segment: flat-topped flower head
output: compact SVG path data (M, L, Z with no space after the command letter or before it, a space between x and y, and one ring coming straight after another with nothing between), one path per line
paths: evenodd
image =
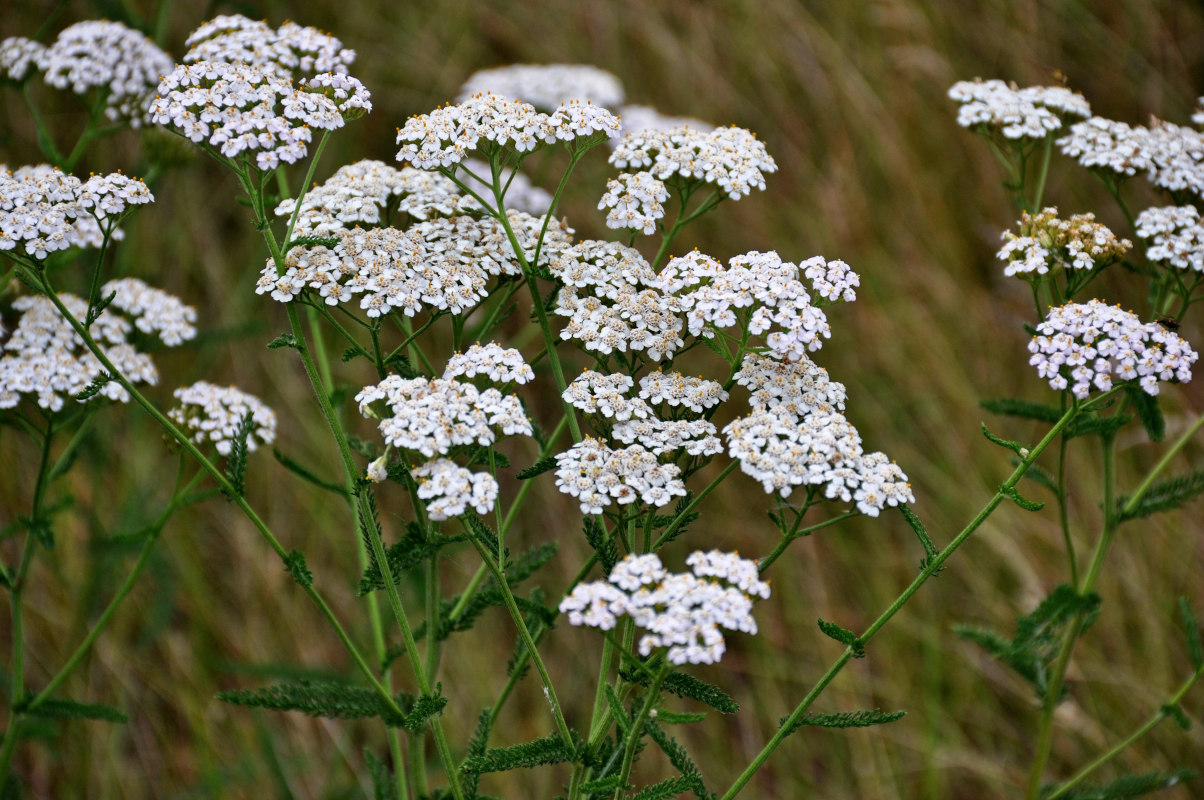
M417 452L429 458L447 454L452 447L463 445L491 446L500 435L532 435L534 429L515 395L504 396L496 389L479 390L471 384L449 379L428 380L423 378L405 379L392 374L378 384L364 388L355 398L362 416L380 419L378 427L388 445ZM381 417L371 407L380 402L390 414Z
M619 422L634 419L645 419L652 416L652 411L643 400L628 397L628 392L634 385L633 378L621 373L607 375L586 369L568 385L562 395L563 400L584 413Z
M262 66L203 61L188 65L179 65L160 81L150 112L154 122L172 129L195 143L202 143L227 159L254 157L255 166L264 170L274 169L282 163L294 163L306 157L314 129L333 130L343 126L344 118L337 103L317 90L308 90Z
M220 386L203 381L175 390L174 395L181 404L168 412L168 416L192 434L193 441L199 444L212 442L220 455L229 456L236 442L247 415L251 414L251 426L246 439L247 451L254 451L261 445L269 445L276 439L277 419L274 411L255 396L231 386Z
M856 289L860 284L860 276L841 260L828 261L820 255L799 263L799 268L810 283L816 296L828 302L852 302L856 300Z
M1151 183L1178 198L1186 194L1204 198L1204 131L1154 119L1148 127L1131 127L1124 123L1094 117L1072 127L1068 135L1058 140L1058 144L1066 155L1077 158L1081 165L1120 179L1143 171Z
M680 298L660 290L657 275L639 252L618 243L587 240L567 250L551 263L551 270L565 285L558 294L556 314L570 318L560 334L563 340L578 340L587 350L605 354L616 352L640 351L653 361L669 358L685 343L680 336L684 321L679 313L685 308Z
M548 115L538 112L532 105L497 94L482 91L458 104L441 107L427 114L412 116L397 132L397 143L401 146L396 159L422 169L432 170L460 163L471 153L479 150L487 155L489 150L509 148L520 153L527 152L555 141L555 136L548 124Z
M609 209L606 223L609 228L638 230L647 235L655 234L658 221L666 215L662 203L668 199L668 192L664 183L654 177L648 172L631 173L622 173L607 182L607 190L598 205L599 210Z
M93 176L84 182L47 164L21 168L9 175L0 165L0 250L20 248L25 254L40 259L52 252L73 247L100 247L106 231L112 239L122 239L124 234L115 226L131 207L152 202L153 196L141 180L117 173Z
M356 51L344 48L338 38L314 28L287 21L276 30L265 22L236 14L219 16L204 23L191 33L185 43L190 48L183 58L185 64L205 61L256 65L273 71L283 79L302 79L325 73L347 74L356 57Z
M474 473L444 457L427 462L411 472L418 483L418 497L426 502L427 514L432 521L443 521L464 514L470 508L482 515L489 513L495 506L499 489L497 482L489 473Z
M33 396L40 407L56 412L64 407L65 401L84 390L92 381L106 371L97 357L93 354L48 297L22 295L12 305L22 316L0 353L0 408L15 407L24 393ZM135 330L155 335L169 347L195 337L195 311L170 295L129 277L102 285L101 296L115 295L113 300L94 322L89 331L105 355L131 383L156 384L159 375L151 358L134 347ZM78 321L87 315L88 302L77 296L65 293L57 297ZM94 396L127 403L130 395L118 381L108 381Z
M590 65L574 64L516 64L479 71L470 76L461 88L457 102L462 102L481 92L488 92L523 101L542 111L550 112L569 100L587 101L603 107L617 107L624 101L624 90L618 78L609 72Z
M294 231L296 236L322 236L359 226L372 228L385 222L383 214L387 206L418 220L424 220L436 216L455 216L481 207L476 200L463 194L451 180L441 175L413 168L398 169L378 160L362 160L342 167L323 183L311 188L302 200ZM282 200L275 210L277 216L290 218L297 206L296 198Z
M75 24L63 30L52 44L37 54L37 67L48 85L83 95L94 89L104 92L105 114L109 120L128 120L135 128L148 119L148 105L161 76L172 70L174 60L142 33L117 22L102 20L92 20Z
M1111 120L1096 116L1071 126L1068 134L1057 140L1057 144L1064 154L1077 160L1084 167L1121 177L1133 176L1150 168L1151 162L1146 149L1148 130L1140 126L1135 128L1125 123Z
M1029 344L1030 363L1055 391L1069 389L1077 398L1085 398L1093 391L1107 391L1117 383L1135 381L1146 394L1157 395L1162 381L1188 382L1191 378L1191 367L1199 356L1177 333L1166 329L1156 322L1143 323L1135 314L1094 299L1084 304L1069 304L1051 309Z
M759 579L757 563L733 553L697 551L687 558L690 573L669 573L655 554L631 554L615 565L607 580L580 584L560 603L559 610L568 616L570 624L609 630L616 625L619 617L628 616L646 633L638 641L640 655L649 656L655 650L665 649L665 657L672 664L718 663L727 649L722 630L756 634L757 626L752 614L753 596L767 598L771 592L768 583Z
M622 126L622 134L653 133L678 128L688 127L704 133L714 130L715 126L704 121L688 117L665 115L653 107L642 105L627 105L619 108L618 112ZM612 140L612 147L617 146L622 140Z
M1036 214L1022 213L1015 232L1008 230L1001 235L1005 243L996 256L1006 263L1004 275L1044 275L1060 269L1065 271L1098 269L1120 260L1133 245L1128 239L1119 239L1103 224L1095 222L1094 213L1075 215L1066 220L1060 219L1056 208L1049 207Z
M633 418L615 425L612 431L612 439L627 444L638 444L657 456L684 450L689 456L709 456L723 452L723 444L716 435L717 427L707 420L663 420L651 416L646 418Z
M41 43L22 37L10 37L0 41L0 79L6 78L12 81L21 82L33 72L37 70L39 62L46 48Z
M686 494L684 483L679 478L680 470L676 465L660 463L657 456L638 444L614 450L594 438L587 438L557 456L556 484L560 491L578 499L582 514L602 514L606 508L614 503L625 505L641 501L649 506L661 507Z
M798 420L814 412L844 411L847 395L844 384L830 380L827 370L805 357L797 361L784 361L750 352L745 358L734 378L738 384L751 390L750 405L754 411L770 411L779 416Z
M1148 178L1152 184L1179 199L1186 193L1197 198L1204 198L1204 131L1156 119L1151 122L1145 144L1145 151L1150 163Z
M601 141L618 137L622 131L618 117L605 108L587 101L573 99L563 102L547 119L547 124L550 135L559 141L591 145Z
M640 388L639 397L654 405L666 404L672 407L682 407L696 413L700 413L728 399L729 394L719 383L698 377L686 376L676 372L665 373L658 370L641 377L639 382Z
M1204 225L1200 223L1199 213L1195 207L1189 205L1145 209L1136 218L1136 234L1150 244L1145 252L1148 259L1179 269L1204 272Z
M462 376L471 378L480 375L497 384L516 383L521 384L534 380L534 372L517 349L504 348L494 341L486 345L474 344L466 351L454 354L448 362L442 377L448 379Z
M1063 127L1068 120L1090 117L1090 106L1082 95L1061 86L1029 87L1022 89L1000 80L978 80L957 82L948 92L950 98L961 104L958 113L958 125L991 133L997 132L1007 139L1041 139Z
M627 135L620 140L610 157L611 164L625 171L647 170L656 178L672 186L687 185L693 182L714 184L730 199L737 200L766 185L764 175L777 171L777 165L764 146L751 131L733 126L704 131L686 126L662 131L646 131Z

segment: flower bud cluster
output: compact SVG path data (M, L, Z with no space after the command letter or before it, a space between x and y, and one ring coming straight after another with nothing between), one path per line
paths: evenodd
M1044 275L1053 270L1088 270L1105 266L1121 259L1133 245L1128 239L1119 239L1103 224L1095 222L1094 214L1088 213L1073 216L1067 220L1059 219L1057 207L1048 207L1033 216L1024 211L1015 231L1005 231L1002 235L1005 243L996 256L1006 263L1005 275Z
M13 309L24 313L4 347L0 359L0 408L16 407L23 394L35 395L38 405L53 412L62 409L66 398L79 393L106 369L51 301L43 296L22 296L13 303ZM135 329L155 334L170 347L195 336L195 310L182 304L177 298L152 288L133 278L106 283L100 290L103 297L115 292L114 300L94 321L89 332L106 356L131 383L156 384L159 375L149 355L139 352L129 340ZM88 301L65 292L57 297L77 320L86 318ZM129 402L128 392L115 380L104 384L97 395L118 402Z
M760 482L767 493L775 491L786 498L796 486L823 486L826 498L855 503L860 513L877 517L883 507L915 502L905 474L882 453L864 453L859 433L843 415L835 411L816 410L800 418L790 417L779 407L774 410L761 410L735 420L725 428L730 456L740 461L742 471Z
M344 118L338 104L318 91L295 87L291 81L262 66L202 61L187 65L179 65L160 81L155 99L150 106L151 118L157 124L168 126L195 143L204 143L227 159L254 154L256 166L265 170L275 169L282 163L295 163L306 156L313 129L332 130L343 126Z
M417 493L420 499L427 501L426 508L429 518L433 521L442 521L464 514L470 506L479 514L485 515L494 508L500 490L496 481L488 472L474 473L444 457L430 461L413 470L412 474L419 482Z
M1022 89L1000 80L977 80L961 81L949 89L948 96L961 104L958 113L958 124L964 127L998 131L1007 139L1042 139L1050 133L1060 129L1071 118L1087 118L1091 113L1089 104L1083 96L1062 86L1030 87Z
M610 163L623 170L646 170L659 180L669 183L687 183L693 181L716 185L729 199L738 200L750 194L752 189L765 189L764 174L776 172L777 165L764 146L751 131L733 126L706 131L687 126L663 131L645 131L629 134L620 141L610 157Z
M479 93L456 105L449 105L425 114L412 117L398 130L397 143L402 145L396 158L419 168L432 170L460 163L474 150L504 148L524 153L558 141L571 142L600 135L611 139L619 133L618 119L605 108L570 100L550 115L539 112L530 104L488 92Z
M1137 216L1136 223L1137 235L1150 243L1145 255L1152 261L1161 262L1180 269L1204 272L1204 227L1201 223L1197 209L1189 205L1146 209Z
M303 198L293 232L295 236L323 236L359 225L368 226L381 225L383 208L396 201L398 211L422 221L433 215L454 216L479 207L475 199L462 195L454 183L444 176L412 168L397 169L380 161L364 160L340 168L325 182L310 189ZM282 200L275 210L276 216L291 217L297 207L296 198Z
M1137 381L1142 391L1150 395L1158 395L1161 381L1188 382L1191 378L1191 367L1199 356L1177 333L1165 329L1156 322L1144 323L1133 313L1097 300L1082 304L1069 304L1051 309L1029 344L1030 363L1055 391L1070 389L1077 398L1085 398L1092 390L1107 391L1117 382Z
M103 240L102 222L112 238L119 239L124 235L112 225L132 206L153 202L153 196L142 181L119 174L95 175L84 181L46 165L21 168L10 174L0 166L0 250L9 250L24 242L25 254L41 259L53 252L74 247L99 247Z
M356 51L344 48L336 37L313 28L286 21L279 29L274 29L264 21L250 19L240 14L219 16L204 23L191 33L185 43L190 49L182 60L186 64L204 61L254 65L264 68L285 79L299 79L326 73L347 74L349 66L356 58Z
M752 614L752 596L769 598L769 584L759 579L756 562L741 558L735 553L697 551L688 557L689 573L670 574L655 554L629 555L613 567L608 580L580 584L561 602L559 610L568 616L570 624L611 630L622 616L629 616L639 628L649 632L640 637L637 648L642 656L649 656L654 649L667 648L666 659L673 664L716 664L726 651L726 643L721 629L756 634L757 626Z
M223 387L202 381L176 390L173 395L181 402L179 406L168 411L168 417L192 433L193 441L199 444L212 441L221 455L228 456L231 452L247 415L251 414L251 426L246 442L248 451L254 451L261 445L269 445L276 439L277 419L273 410L256 397L231 386Z
M495 341L486 345L474 344L465 352L458 352L449 360L442 377L448 379L463 376L470 378L480 375L488 377L490 381L497 384L516 383L521 384L534 380L534 373L517 349L500 347Z
M608 181L607 190L598 205L599 209L609 209L606 224L611 229L632 229L650 235L656 232L657 222L666 215L662 203L669 197L665 184L647 172L631 173L620 173L617 177Z
M491 93L525 102L541 110L552 111L565 102L573 99L591 102L604 107L618 107L625 97L621 81L611 73L590 65L566 64L515 64L479 71L471 75L461 88L457 102L465 102L480 93Z
M680 470L676 465L660 463L656 455L637 444L621 449L611 449L599 440L588 437L568 450L557 455L556 484L560 491L577 498L583 514L601 514L613 501L621 505L634 503L638 500L655 507L665 506L675 497L686 496L684 482L679 478Z
M367 418L377 416L370 406L382 400L392 416L382 417L378 427L388 445L416 451L431 459L437 454L446 455L452 447L459 445L491 446L497 439L496 429L504 435L533 435L532 427L516 395L503 396L497 389L479 390L471 384L449 379L406 379L391 374L377 385L366 387L355 397L361 414Z
M40 49L27 40L6 40L0 47L6 56L1 59L10 77L21 80L31 64L41 71L46 84L59 89L67 89L80 96L95 88L104 92L105 116L111 120L128 120L135 128L148 119L147 106L160 77L172 69L173 59L143 34L118 22L92 20L78 23L63 30L50 46Z
M684 343L680 334L683 322L680 312L686 308L681 298L660 290L661 280L639 252L618 243L588 240L569 249L551 264L551 270L565 285L558 294L556 314L570 318L561 332L561 339L577 339L589 350L604 354L615 352L643 351L649 359L656 361L671 357Z
M1148 180L1156 186L1172 193L1188 192L1204 198L1204 132L1155 119L1148 128L1141 126L1132 127L1124 123L1093 117L1072 127L1069 134L1057 141L1064 154L1077 159L1081 165L1121 176L1131 176L1144 171Z

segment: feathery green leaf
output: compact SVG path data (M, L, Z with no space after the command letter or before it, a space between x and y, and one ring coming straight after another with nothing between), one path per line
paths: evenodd
M1062 410L1052 405L1024 400L1019 398L1005 397L980 401L980 406L995 414L1034 420L1050 424L1056 423L1063 415Z
M304 588L311 587L313 578L312 573L308 568L306 560L303 553L294 549L287 554L284 560L286 569L292 576L295 582Z
M784 734L788 735L805 726L836 728L869 727L893 722L905 716L906 711L882 712L878 709L848 712L828 713L808 713L795 722ZM786 723L787 717L778 721L780 726Z
M225 474L232 487L234 494L239 497L245 497L245 483L249 448L247 442L254 429L253 413L248 410L240 423L231 446L231 450L227 458L227 465Z
M428 542L424 529L412 521L407 527L406 533L400 541L386 548L386 557L395 583L399 583L404 573L418 565L452 540L437 538ZM386 588L379 566L372 557L362 576L357 591L357 597Z
M395 788L392 783L392 774L388 766L368 748L363 750L365 761L373 787L373 800L396 800Z
M1148 516L1180 507L1204 492L1204 470L1198 470L1193 472L1160 481L1152 485L1133 508L1126 512L1125 508L1129 501L1128 496L1121 496L1117 502L1117 522L1124 522L1135 518Z
M113 291L99 301L88 309L83 322L83 326L87 329L89 329L116 297L116 291Z
M576 748L568 748L558 734L552 734L546 737L514 746L488 749L484 754L467 758L462 768L462 772L481 774L523 768L528 768L572 761L576 755Z
M604 524L598 517L591 515L585 515L583 522L584 533L587 541L596 552L604 574L609 574L618 560L619 554L613 533L607 531Z
M1074 787L1060 796L1067 800L1126 800L1174 786L1195 778L1197 773L1190 769L1179 769L1172 772L1153 772L1141 774L1127 775L1106 785ZM1048 796L1057 786L1043 787L1042 796Z
M519 472L516 476L517 479L522 480L530 479L556 468L557 462L554 457L549 456L540 459L533 465Z
M1022 451L1026 448L1018 442L1003 439L990 432L985 423L981 423L981 429L983 434L988 440L997 445L1010 450L1023 458L1024 456Z
M1201 631L1195 614L1186 596L1180 596L1179 605L1181 619L1184 629L1190 658L1195 669L1199 670L1204 667L1204 645L1201 641Z
M291 333L282 333L267 344L267 349L271 350L283 348L298 348L298 343L296 337Z
M695 776L678 776L645 787L632 796L632 800L663 800L676 797L695 788L699 779Z
M1130 386L1125 389L1126 396L1137 413L1151 441L1161 441L1165 435L1165 419L1160 408L1158 397L1147 394L1139 388Z
M83 402L91 399L98 395L105 385L114 380L114 377L109 373L105 371L100 371L85 388L73 395L74 399L80 402Z
M340 485L320 478L311 470L278 449L274 448L273 453L277 461L283 466L306 481L318 487L344 496L348 495L347 489Z

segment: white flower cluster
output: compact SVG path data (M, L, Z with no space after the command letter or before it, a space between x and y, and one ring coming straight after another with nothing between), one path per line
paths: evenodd
M204 61L255 65L272 71L282 79L299 79L325 73L346 74L356 55L355 50L345 49L339 39L313 28L286 21L278 30L264 22L236 14L219 16L204 23L191 33L185 42L190 48L182 60L186 64Z
M522 269L513 246L503 225L491 217L468 215L444 219L431 219L418 223L409 229L421 237L428 251L443 259L455 261L467 267L475 267L490 275L522 275ZM540 242L543 219L520 211L507 211L507 221L517 240L527 264L538 269L548 269L556 258L570 248L574 231L564 220L549 225ZM539 261L535 262L537 244L539 248Z
M818 411L844 410L847 397L845 385L830 380L827 371L807 358L796 361L781 361L752 353L746 355L739 371L734 376L738 384L751 390L750 405L754 411L769 411L778 416L799 419Z
M497 389L478 390L474 385L449 379L406 379L391 374L377 385L366 387L355 397L361 414L367 418L377 416L369 406L383 400L392 415L382 418L378 427L387 444L419 452L431 459L437 454L446 455L453 446L474 444L489 446L496 442L495 428L505 435L533 435L532 427L516 395L503 396Z
M63 30L52 44L35 54L28 44L16 44L10 75L29 67L26 58L32 56L46 83L58 89L68 89L79 96L97 88L105 93L105 116L111 120L125 119L136 127L148 119L147 106L160 77L172 69L173 59L140 32L129 28L119 22L92 20L78 23Z
M689 377L676 372L664 373L660 369L641 378L639 396L655 406L663 403L673 407L682 406L697 414L728 399L729 395L719 383L698 377Z
M620 108L619 113L623 134L650 133L685 127L689 127L701 132L708 132L714 130L714 125L692 118L666 115L651 107L642 105L628 105ZM622 139L613 140L611 145L618 145Z
M687 494L684 484L678 477L681 471L676 465L660 463L656 455L637 444L621 449L612 449L596 439L587 438L557 456L556 484L560 491L576 498L583 514L600 514L613 502L623 505L641 500L651 506L660 507L667 505L673 498Z
M616 107L622 103L625 95L621 82L611 73L591 65L569 64L516 64L479 71L470 76L461 88L457 102L463 102L484 91L525 102L539 109L550 111L567 101L574 99L587 101L606 107Z
M357 119L372 111L372 105L369 92L358 79L345 74L329 72L316 75L300 82L306 91L322 95L332 100L345 120Z
M1040 139L1061 128L1070 117L1087 118L1091 113L1089 104L1083 96L1062 86L1030 87L1022 89L1000 80L960 81L950 88L948 96L961 104L956 122L963 127L997 130L1008 139L1032 138Z
M1151 243L1145 254L1151 261L1162 262L1177 268L1204 272L1204 227L1201 223L1197 209L1193 206L1171 206L1158 208L1150 208L1141 212L1136 219L1136 231L1138 236Z
M750 194L752 189L765 189L764 174L776 172L777 164L753 133L745 129L732 126L706 131L687 126L663 131L630 133L620 141L610 157L610 163L623 170L648 170L656 179L674 184L695 181L716 185L729 198L737 200Z
M551 207L553 198L549 192L533 184L524 174L503 167L498 179L505 190L505 208L537 216L544 216ZM469 159L462 164L466 169L458 171L456 178L487 201L492 201L493 197L492 185L488 185L477 178L488 180L492 172L488 163L475 159ZM470 195L463 199L470 207L479 208L480 204Z
M101 288L101 297L114 296L108 308L120 309L133 319L135 327L144 333L157 335L165 346L176 346L195 337L197 313L195 308L186 305L173 295L148 285L135 277L111 280Z
M271 444L276 438L277 419L273 410L256 397L231 386L220 386L202 381L175 390L174 395L180 402L179 406L169 410L168 417L191 432L193 441L199 444L213 442L219 454L226 456L230 454L246 416L251 415L251 428L246 440L248 451L254 451L261 445Z
M633 418L615 425L612 434L613 438L626 444L638 444L657 456L681 450L692 456L708 456L723 452L722 443L716 435L717 429L711 422L704 420L662 420L655 417L642 419Z
M420 168L432 170L461 163L469 153L490 144L496 148L509 148L522 153L559 141L572 142L580 138L590 138L599 133L608 138L617 136L619 128L618 119L604 108L571 100L550 115L539 112L530 104L483 91L458 104L442 107L427 114L413 116L398 130L397 143L402 145L396 159Z
M680 335L683 323L680 313L686 307L681 299L659 289L662 282L639 252L618 243L587 240L567 250L551 264L551 271L565 284L558 294L556 314L570 318L560 335L563 340L575 339L583 343L586 349L606 354L613 352L644 351L649 359L656 361L670 357L685 343Z
M10 37L0 41L0 78L7 78L13 81L20 82L24 80L29 73L31 69L36 70L40 59L45 50L45 46L35 41L22 37Z
M517 349L500 347L495 341L486 345L474 344L465 352L458 352L449 359L442 377L448 379L460 376L471 377L482 375L497 384L515 383L522 384L534 379L534 373Z
M650 407L641 399L628 398L627 393L635 385L632 377L619 373L607 375L586 369L568 385L562 395L563 400L584 413L620 422L633 419L644 419L653 416Z
M996 256L1006 263L1004 275L1046 275L1051 269L1088 270L1105 266L1121 259L1133 245L1129 240L1117 238L1109 228L1095 221L1094 213L1087 213L1073 216L1067 220L1059 219L1057 207L1048 207L1033 216L1024 211L1017 225L1017 232L1006 231L1001 235L1005 243Z
M291 81L262 66L203 61L188 65L179 65L161 80L150 108L152 120L157 124L168 126L195 143L203 142L229 160L254 153L256 166L265 170L275 169L282 163L294 163L306 157L314 129L332 130L343 126L344 120L337 103L319 92L296 88Z
M647 172L621 173L607 182L607 190L598 205L599 210L610 209L606 220L608 228L638 230L648 236L656 232L657 222L666 215L662 204L669 196L665 184Z
M692 569L691 573L670 574L655 554L629 555L614 566L608 580L580 584L560 603L559 610L568 615L570 624L611 630L621 616L629 616L637 626L649 632L640 637L637 648L642 656L649 656L654 649L667 648L666 659L673 664L716 664L726 651L726 643L721 629L756 634L757 626L752 614L752 596L769 598L770 586L759 578L756 562L741 558L735 553L697 551L688 556L687 563Z
M799 419L773 411L763 410L735 420L722 431L728 438L729 455L740 461L742 471L759 481L767 493L775 491L786 498L796 486L823 486L826 498L856 503L858 510L869 516L878 516L883 507L915 502L905 474L882 453L864 453L859 433L843 415L835 411L816 410Z
M105 370L100 362L48 298L37 296L22 296L13 303L13 309L24 313L4 347L0 361L0 408L15 407L23 394L36 395L37 405L52 411L60 411L66 398L80 392ZM177 298L149 287L134 278L106 283L101 289L102 297L116 292L113 303L94 320L90 333L114 366L132 383L155 384L159 375L150 357L137 351L129 340L135 327L146 333L156 333L164 344L171 346L194 337L195 310L182 304ZM73 316L82 320L88 311L88 301L64 292L58 298ZM119 382L111 381L102 386L98 395L117 402L128 402L129 395Z
M820 255L799 263L799 268L810 282L815 294L824 299L833 302L840 300L851 302L856 301L856 289L860 284L859 275L850 268L848 264L841 260L827 261Z
M479 207L475 200L461 194L455 184L444 176L412 168L397 169L380 161L364 160L342 167L324 183L309 190L303 198L294 231L295 236L323 236L355 226L375 226L383 223L382 211L396 201L397 211L407 213L415 219L424 220L433 215L454 216ZM295 197L281 201L274 211L279 216L290 218L297 206Z
M1193 114L1191 119L1194 124L1204 126L1204 96L1197 99L1197 109Z
M1069 389L1082 400L1094 389L1105 391L1113 388L1114 382L1138 381L1141 390L1150 395L1159 394L1159 381L1188 382L1191 378L1191 367L1199 356L1177 333L1165 329L1156 322L1144 323L1133 313L1097 300L1082 304L1069 304L1052 309L1029 344L1030 363L1055 391Z
M41 260L52 252L73 247L99 247L103 240L102 222L115 240L122 238L122 232L113 228L116 219L123 215L130 206L153 202L153 197L143 181L119 174L95 175L84 181L46 165L23 167L10 174L0 164L0 250L9 250L24 242L25 253Z
M429 518L434 521L442 521L464 514L469 506L481 515L486 514L494 508L500 490L496 481L489 473L473 473L445 457L430 461L413 470L412 474L419 482L417 493L420 499L428 501L426 507Z
M1124 123L1094 117L1072 127L1068 135L1057 141L1063 153L1078 160L1085 167L1108 170L1124 177L1144 171L1152 184L1173 193L1188 192L1204 198L1204 132L1155 119L1149 127L1132 127Z

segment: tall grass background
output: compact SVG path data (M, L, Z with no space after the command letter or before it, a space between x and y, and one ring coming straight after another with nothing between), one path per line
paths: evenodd
M413 3L169 3L161 45L179 57L187 31L217 13L240 12L278 24L288 18L328 30L358 52L355 72L373 92L374 112L334 137L317 172L319 180L354 159L393 160L395 126L452 98L472 71L510 63L589 62L619 75L632 102L756 131L781 166L765 191L703 217L678 243L723 258L757 248L797 260L819 254L848 261L863 277L859 300L830 312L834 335L816 359L849 388L848 413L871 449L885 449L912 478L917 510L941 545L967 521L1010 471L1003 452L978 435L983 419L1009 438L1033 438L1036 428L988 417L977 401L997 396L1050 397L1027 364L1028 289L1003 276L993 257L1000 232L1017 218L987 145L957 127L946 89L958 79L1000 77L1025 85L1051 82L1048 69L1061 70L1102 115L1136 124L1153 115L1185 124L1204 85L1204 9L1178 0L1139 2L894 1L829 3L758 0L581 3L567 0ZM110 798L363 797L362 746L380 741L378 728L251 712L214 701L215 691L278 680L287 665L301 664L314 675L350 673L339 644L237 510L217 500L179 515L167 529L145 578L63 694L126 709L131 723L51 726L18 757L31 796ZM960 622L1006 630L1068 574L1056 518L1003 507L824 695L819 710L907 710L900 722L866 731L805 730L791 738L744 793L757 798L971 798L1017 796L1027 771L1038 716L1028 685L950 632ZM273 404L281 418L279 448L309 464L332 463L333 450L298 363L263 345L286 327L281 309L251 289L265 256L232 176L201 158L168 173L156 187L156 204L131 217L119 267L197 305L204 337L183 353L160 354L159 400L168 404L171 388L200 379L234 383ZM730 692L745 709L735 718L711 719L683 733L712 787L727 786L839 651L815 626L816 617L863 629L914 576L922 552L900 517L842 524L796 543L774 570L774 597L758 607L759 636L735 636L722 665L698 671ZM1070 700L1059 709L1051 775L1066 776L1151 714L1190 667L1172 610L1179 594L1204 607L1204 515L1199 504L1181 513L1123 527L1102 584L1103 614L1075 651ZM153 424L132 406L106 414L84 453L104 469L78 469L69 482L77 512L31 577L26 603L31 681L51 674L120 580L133 556L109 541L152 516L175 464ZM266 454L256 454L248 494L288 547L302 549L344 620L357 616L355 538L344 504L306 491ZM513 636L501 610L446 648L442 674L452 741L465 741L479 709L496 695ZM773 547L760 488L740 475L714 501L681 547L734 549L755 557ZM517 548L556 538L562 553L542 583L559 593L587 550L571 503L556 494L549 489L510 539ZM596 637L564 626L548 638L548 659L572 723L585 724L599 644ZM56 12L51 32L84 18L156 15L150 3L24 1L0 11L0 36L29 35ZM1154 730L1114 765L1133 770L1204 764L1204 725L1184 733L1169 723ZM1075 164L1056 157L1046 198L1068 214L1091 210L1131 237L1100 186ZM0 525L24 510L36 466L31 446L6 429L0 435ZM1081 554L1099 527L1097 455L1080 442L1072 450L1074 535ZM551 730L546 705L529 679L496 726L493 745L522 742ZM11 167L41 161L19 96L0 92L0 160ZM563 211L580 236L606 235L595 205L608 171L599 152ZM483 781L482 791L507 797L552 797L568 776L553 768ZM95 146L79 171L134 170L144 145L133 133ZM1163 392L1170 437L1204 407L1200 382ZM1123 443L1122 492L1161 452L1136 432ZM84 122L75 99L38 87L53 124L73 132ZM1134 282L1117 274L1098 293L1147 314ZM444 587L460 586L477 564L466 551L449 562ZM386 531L398 532L407 507L384 491L381 501ZM1204 347L1204 328L1190 318L1180 333ZM1161 795L1170 799L1204 796L1199 782ZM1204 699L1197 690L1184 710L1200 724ZM348 366L340 373L351 388L373 379ZM640 767L650 779L666 767L651 752ZM1204 451L1197 442L1181 458L1199 467Z

